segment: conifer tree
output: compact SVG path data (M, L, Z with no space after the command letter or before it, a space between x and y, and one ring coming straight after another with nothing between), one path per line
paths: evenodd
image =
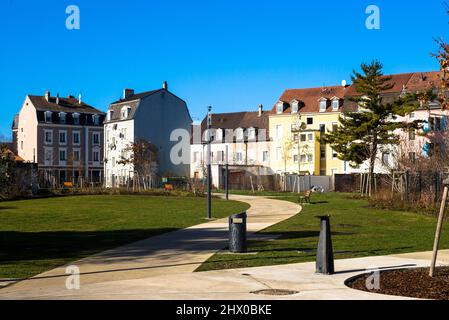
M324 142L329 143L338 154L339 159L349 162L354 168L368 160L369 168L369 195L371 195L376 158L381 146L390 145L395 145L399 143L399 136L394 131L398 129L418 129L420 122L416 121L410 123L395 121L398 116L403 116L417 109L418 105L415 94L406 94L393 98L385 99L384 92L393 88L392 78L383 75L381 62L375 61L368 64L361 64L362 73L353 72L352 81L356 88L358 94L348 99L358 104L358 111L348 112L339 117L340 126L333 132L324 135Z

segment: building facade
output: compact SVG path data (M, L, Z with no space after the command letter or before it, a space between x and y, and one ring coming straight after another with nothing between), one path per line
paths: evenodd
M48 90L44 96L28 95L25 100L19 113L15 118L13 128L13 135L16 146L17 154L27 162L37 163L39 168L40 181L54 186L69 182L76 184L89 183L101 183L103 175L103 127L104 113L81 101L81 96L77 99L72 96L66 98L52 97Z
M133 162L121 161L125 159L129 159L132 146L139 141L145 141L153 145L157 150L157 159L154 159L154 170L151 174L159 176L188 176L190 168L190 163L177 163L172 161L170 154L177 141L171 141L171 135L176 129L184 130L189 134L192 121L186 102L169 91L165 81L163 88L141 93L136 93L131 89L125 89L122 98L109 106L104 126L105 138L105 181L107 187L125 185L137 174L142 175L135 167ZM190 146L188 146L188 154Z

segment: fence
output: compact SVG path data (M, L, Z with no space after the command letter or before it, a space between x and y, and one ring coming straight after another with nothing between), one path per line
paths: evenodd
M283 191L296 192L300 192L311 189L314 187L320 187L326 192L333 190L332 182L332 177L328 176L313 176L309 175L305 176L291 175L286 175L280 177L283 182Z

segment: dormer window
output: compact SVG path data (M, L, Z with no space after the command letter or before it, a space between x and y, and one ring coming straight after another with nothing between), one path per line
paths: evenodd
M291 112L294 113L298 113L299 109L299 102L297 100L293 100L291 103Z
M255 140L256 138L256 129L254 128L249 128L248 131L248 140Z
M243 141L244 139L244 130L242 128L238 128L237 130L236 128L236 140L239 141Z
M320 100L319 103L319 111L321 112L325 112L327 108L327 99L324 98Z
M340 106L340 100L338 98L334 98L332 101L332 111L338 111L338 110Z
M79 125L80 123L80 114L78 113L74 113L73 116L73 122L75 125Z
M52 122L52 112L50 111L46 111L45 114L45 122L50 123Z
M215 140L218 142L222 142L223 138L223 130L221 129L217 129L216 132L215 136Z
M60 122L61 124L65 124L66 122L66 113L64 112L60 112L59 115Z
M276 106L276 110L277 114L282 114L284 110L284 104L281 100L280 102L278 102Z
M129 116L131 109L129 106L124 106L121 110L121 117L122 121L123 119L127 119Z
M94 125L99 125L99 120L100 116L96 114L92 116L93 121Z
M109 110L107 114L107 117L108 121L111 121L113 117L114 112L113 110Z

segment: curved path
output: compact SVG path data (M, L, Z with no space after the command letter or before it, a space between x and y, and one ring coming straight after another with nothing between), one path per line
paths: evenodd
M140 279L178 274L173 279L182 279L182 274L190 274L216 252L227 246L228 232L228 219L220 219L184 229L149 238L141 241L103 252L98 254L72 263L78 267L81 273L80 282L80 290L66 290L67 275L65 266L57 268L7 287L0 290L0 299L21 299L56 298L60 297L71 298L81 298L90 296L83 294L83 287L91 290L108 282ZM229 199L245 202L252 206L248 210L247 228L249 237L254 236L254 233L298 214L301 210L300 205L290 202L260 197L249 196L231 195Z

